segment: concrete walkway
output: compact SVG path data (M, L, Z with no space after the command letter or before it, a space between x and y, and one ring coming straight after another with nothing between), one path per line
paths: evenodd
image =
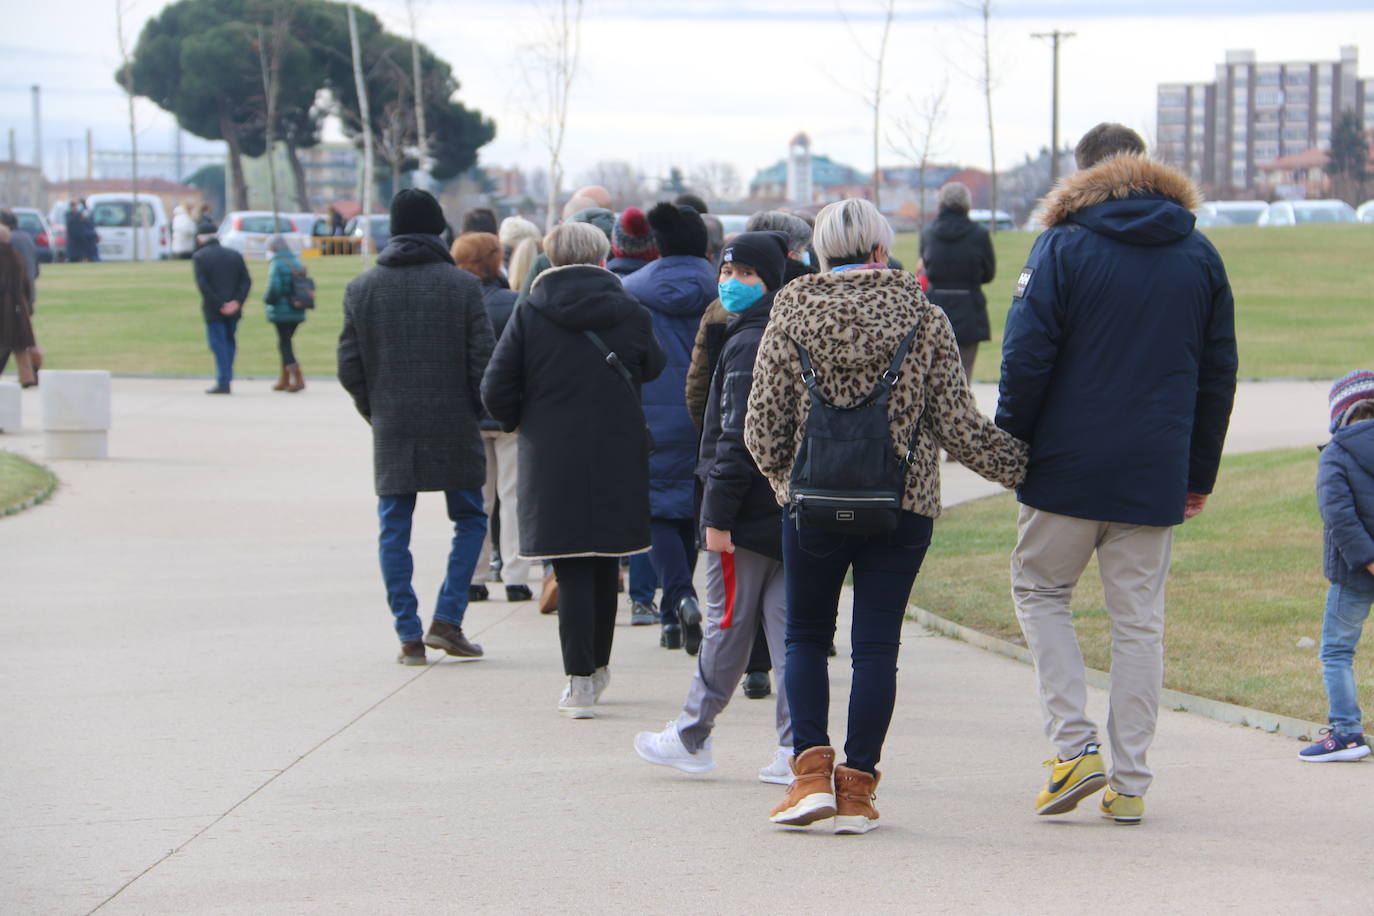
M62 485L50 503L0 522L0 747L0 913L361 913L592 912L759 913L783 910L877 912L1280 912L1360 888L1374 871L1369 791L1374 765L1304 767L1294 741L1166 710L1151 760L1158 772L1145 826L1129 829L1098 819L1093 806L1048 821L1030 813L1046 755L1030 668L909 626L879 801L882 828L864 838L777 829L765 819L781 790L755 781L773 746L771 703L738 698L721 718L714 740L718 771L699 778L642 763L630 747L635 731L661 728L684 699L693 660L658 648L654 628L619 629L611 684L595 721L565 721L553 711L562 684L555 621L499 599L471 606L467 629L489 652L482 662L400 667L376 565L368 431L336 385L319 381L295 397L269 392L267 382L240 383L233 398L206 398L201 381L116 380L111 461L55 463ZM1247 384L1230 444L1248 450L1322 441L1325 384ZM417 589L427 618L448 543L440 499L422 499L416 526ZM945 467L950 502L993 490L959 468ZM0 447L39 457L39 434L0 435ZM833 665L833 694L846 695L847 665ZM24 394L30 430L40 418L36 391ZM832 735L843 736L844 706L836 701Z

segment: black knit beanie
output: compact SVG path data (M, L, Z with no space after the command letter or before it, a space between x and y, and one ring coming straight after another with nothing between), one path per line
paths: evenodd
M707 231L701 215L689 206L661 202L653 207L647 216L657 248L662 256L686 256L705 257L707 250Z
M447 227L447 223L438 201L429 193L424 190L409 188L400 191L392 198L391 209L391 235L422 234L440 235Z
M750 267L759 275L768 291L777 291L781 286L788 249L787 239L782 233L771 231L757 231L738 234L725 245L721 258L723 264L736 262Z

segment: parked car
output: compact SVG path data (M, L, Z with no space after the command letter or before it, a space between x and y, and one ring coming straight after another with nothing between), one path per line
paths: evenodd
M364 223L368 224L368 233L371 239L371 246L374 253L380 252L387 244L391 236L390 221L389 215L373 215L367 218L360 215L349 220L345 228L345 235L356 240L360 243L364 236Z
M749 218L747 215L725 214L713 214L721 223L723 230L724 237L728 239L732 236L745 231L746 226Z
M1016 228L1009 213L999 209L996 214L995 227L997 231L1010 231ZM986 226L990 221L992 217L991 211L987 209L971 209L968 214L969 219L974 223Z
M1280 201L1270 204L1259 220L1258 226L1289 226L1319 223L1357 223L1356 210L1344 201L1333 199L1324 200Z
M1358 220L1363 223L1374 223L1374 200L1363 202L1356 210Z
M1195 227L1200 229L1234 225L1232 221L1226 216L1218 214L1205 208L1200 208L1196 213Z
M1218 220L1209 225L1255 225L1270 206L1264 201L1243 200L1207 201L1197 211L1200 220L1205 215Z
M132 192L109 192L89 195L86 200L91 220L98 234L98 250L101 259L111 261L133 260L135 256L135 233L138 239L137 252L139 260L165 259L170 256L170 221L161 200L156 196L140 194L136 213Z
M65 259L65 249L57 246L47 221L39 210L31 208L13 207L12 211L16 217L19 229L27 233L33 238L40 263L47 263L59 259Z
M236 250L246 258L271 258L266 246L267 239L273 234L280 233L287 237L288 245L298 253L301 248L301 239L295 222L287 213L278 213L275 230L272 211L232 211L226 214L218 230L218 237L221 245Z

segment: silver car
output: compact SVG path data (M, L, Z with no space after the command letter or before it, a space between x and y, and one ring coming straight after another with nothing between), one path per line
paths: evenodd
M1356 210L1344 201L1334 199L1323 200L1279 201L1270 204L1257 223L1261 226L1290 226L1320 223L1357 223Z

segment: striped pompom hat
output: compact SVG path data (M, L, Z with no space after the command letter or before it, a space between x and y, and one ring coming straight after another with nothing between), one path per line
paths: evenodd
M1374 397L1374 371L1361 369L1352 371L1334 383L1329 394L1330 416L1330 432L1335 433L1343 424L1345 418L1351 408L1361 401Z
M655 260L660 256L645 213L637 207L627 207L615 224L612 234L612 252L615 257L637 258L647 261Z

